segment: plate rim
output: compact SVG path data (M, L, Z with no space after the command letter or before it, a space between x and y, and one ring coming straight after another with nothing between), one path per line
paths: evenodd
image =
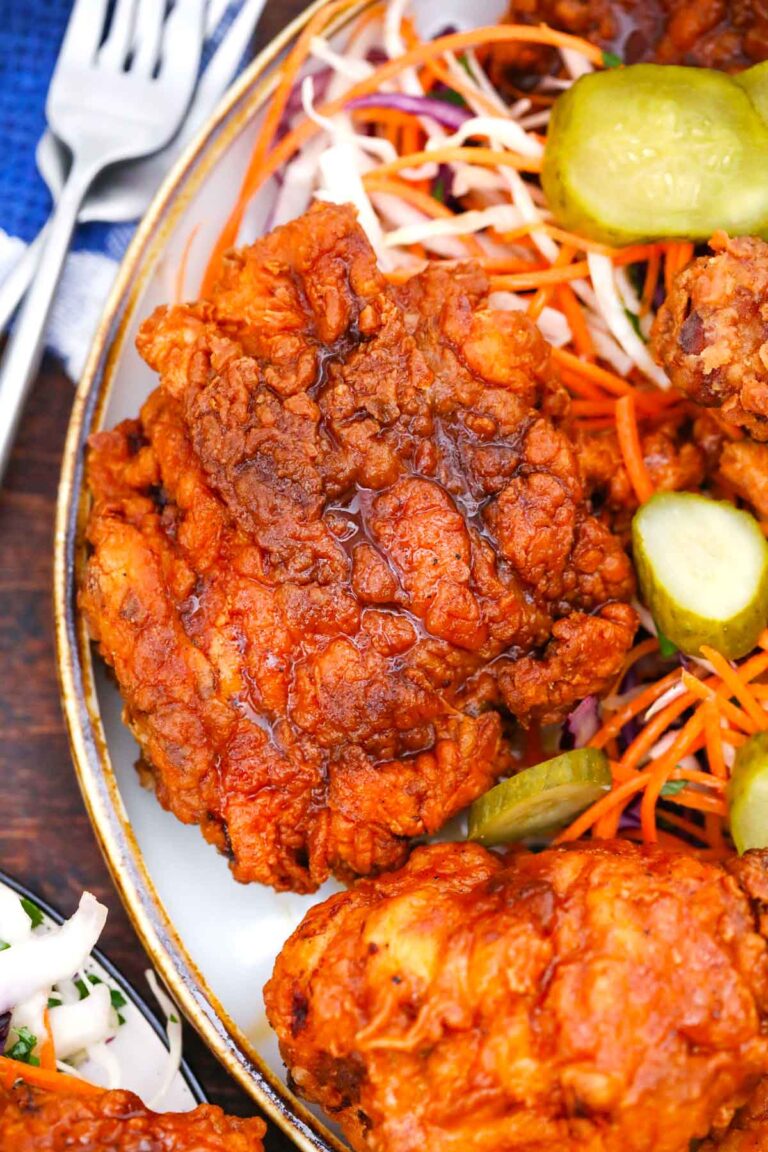
M179 1006L224 1068L303 1152L348 1152L348 1144L342 1143L270 1069L207 986L162 905L131 828L111 764L94 685L90 643L75 604L82 560L85 504L84 449L89 433L97 427L111 390L112 377L123 350L127 328L150 270L155 267L164 237L183 211L187 195L196 189L246 123L270 95L275 76L269 70L307 24L328 5L327 0L316 0L265 47L231 88L161 185L130 243L108 297L76 392L63 452L55 519L53 599L57 670L60 693L74 767L89 819L121 900L153 966L159 971ZM352 0L342 13L331 13L325 31L336 32L376 0Z
M89 958L97 962L107 973L110 978L130 1000L159 1039L165 1043L166 1033L159 1019L150 1007L144 997L124 975L120 969L98 946L89 952ZM0 869L0 882L19 896L31 902L43 912L47 918L60 925L67 919L58 909L39 896L26 885L7 873L4 869ZM197 1105L210 1102L199 1080L183 1055L178 1068Z

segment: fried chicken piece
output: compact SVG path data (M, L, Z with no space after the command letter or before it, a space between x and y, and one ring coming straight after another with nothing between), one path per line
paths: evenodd
M590 513L573 443L563 427L569 403L550 366L548 346L526 316L490 310L486 275L472 264L428 269L397 291L387 285L351 209L324 204L229 259L212 299L156 312L140 329L139 350L162 380L137 419L92 438L87 469L93 502L88 528L91 553L79 603L123 694L126 719L138 741L161 802L230 855L235 877L301 891L312 891L332 872L345 877L395 867L405 860L411 838L433 833L513 766L505 725L511 712L524 723L565 715L582 695L604 690L619 670L635 630L632 571L620 541Z
M226 1116L217 1106L201 1105L187 1113L156 1114L147 1109L138 1097L128 1091L107 1091L91 1095L54 1093L18 1082L11 1088L0 1087L0 1148L9 1152L122 1152L263 1152L262 1138L267 1128L260 1119L240 1119Z
M761 519L768 520L768 444L746 439L737 441L726 441L723 445L718 464L718 475L738 497L750 505Z
M759 239L747 237L730 238L718 232L709 243L715 255L697 258L678 274L654 322L651 341L654 354L667 370L674 385L704 407L719 407L723 420L746 429L756 440L768 441L768 244Z
M578 430L575 436L578 458L586 489L590 496L594 508L602 513L602 517L623 540L629 541L632 516L640 505L631 483L614 430L591 431ZM708 473L709 463L705 446L693 434L688 421L670 421L644 433L640 437L642 454L655 489L662 491L696 490L701 487ZM719 461L723 440L719 436L712 460Z
M738 1112L731 1125L724 1134L707 1141L699 1146L698 1152L764 1152L768 1145L768 1080L763 1080L758 1087L747 1105Z
M726 1125L768 1068L768 948L759 928L768 872L768 855L756 852L726 869L686 855L620 841L585 843L502 859L473 844L443 844L417 849L403 870L359 885L312 908L284 947L264 992L268 1015L296 1090L325 1108L359 1152L613 1152L688 1152L690 1141Z
M511 0L506 20L510 23L544 24L584 38L618 54L624 63L651 62L709 67L731 72L743 69L768 58L768 6L764 0ZM499 87L517 89L530 84L531 73L540 74L554 71L561 64L556 49L517 43L493 46L489 64L492 78Z

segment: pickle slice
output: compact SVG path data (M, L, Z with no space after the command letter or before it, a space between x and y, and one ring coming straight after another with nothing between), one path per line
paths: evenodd
M549 126L541 180L554 216L566 227L606 243L621 244L666 238L706 239L718 228L734 234L768 236L768 126L761 115L768 103L766 75L761 64L735 78L711 69L649 64L640 64L583 76L557 100Z
M611 789L612 777L607 757L601 750L581 747L527 769L504 781L476 800L470 808L468 837L488 845L497 845L519 840L556 829L564 825Z
M684 654L697 655L702 645L707 644L731 660L751 651L768 620L768 543L754 517L727 502L719 502L694 493L658 493L635 514L632 525L634 559L643 599L660 629Z
M731 834L737 851L741 854L750 849L768 847L768 733L762 732L749 738L738 750L735 760L727 793Z

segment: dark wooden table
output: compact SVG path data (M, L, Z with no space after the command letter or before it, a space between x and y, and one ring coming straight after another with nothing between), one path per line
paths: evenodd
M60 460L73 393L72 384L54 364L44 365L23 420L16 449L0 497L0 783L0 867L66 914L72 913L84 888L92 891L109 906L110 915L100 944L134 986L143 990L146 959L110 879L89 824L74 775L60 706L55 664L51 601L53 521ZM239 1114L254 1114L254 1104L237 1088L189 1027L185 1031L185 1053L211 1100ZM305 7L305 0L272 0L259 26L255 42L258 50ZM272 1126L267 1141L268 1152L288 1152L292 1144Z

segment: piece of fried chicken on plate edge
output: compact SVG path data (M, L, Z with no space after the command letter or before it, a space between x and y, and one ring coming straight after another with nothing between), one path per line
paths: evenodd
M358 884L312 908L282 950L264 994L268 1013L295 1088L336 1120L357 1152L687 1152L695 1139L720 1137L768 1070L768 921L768 853L754 852L721 866L652 846L596 841L502 858L475 844L449 843L417 848L403 870ZM749 1141L765 1118L758 1098L727 1135L724 1150L766 1147Z

